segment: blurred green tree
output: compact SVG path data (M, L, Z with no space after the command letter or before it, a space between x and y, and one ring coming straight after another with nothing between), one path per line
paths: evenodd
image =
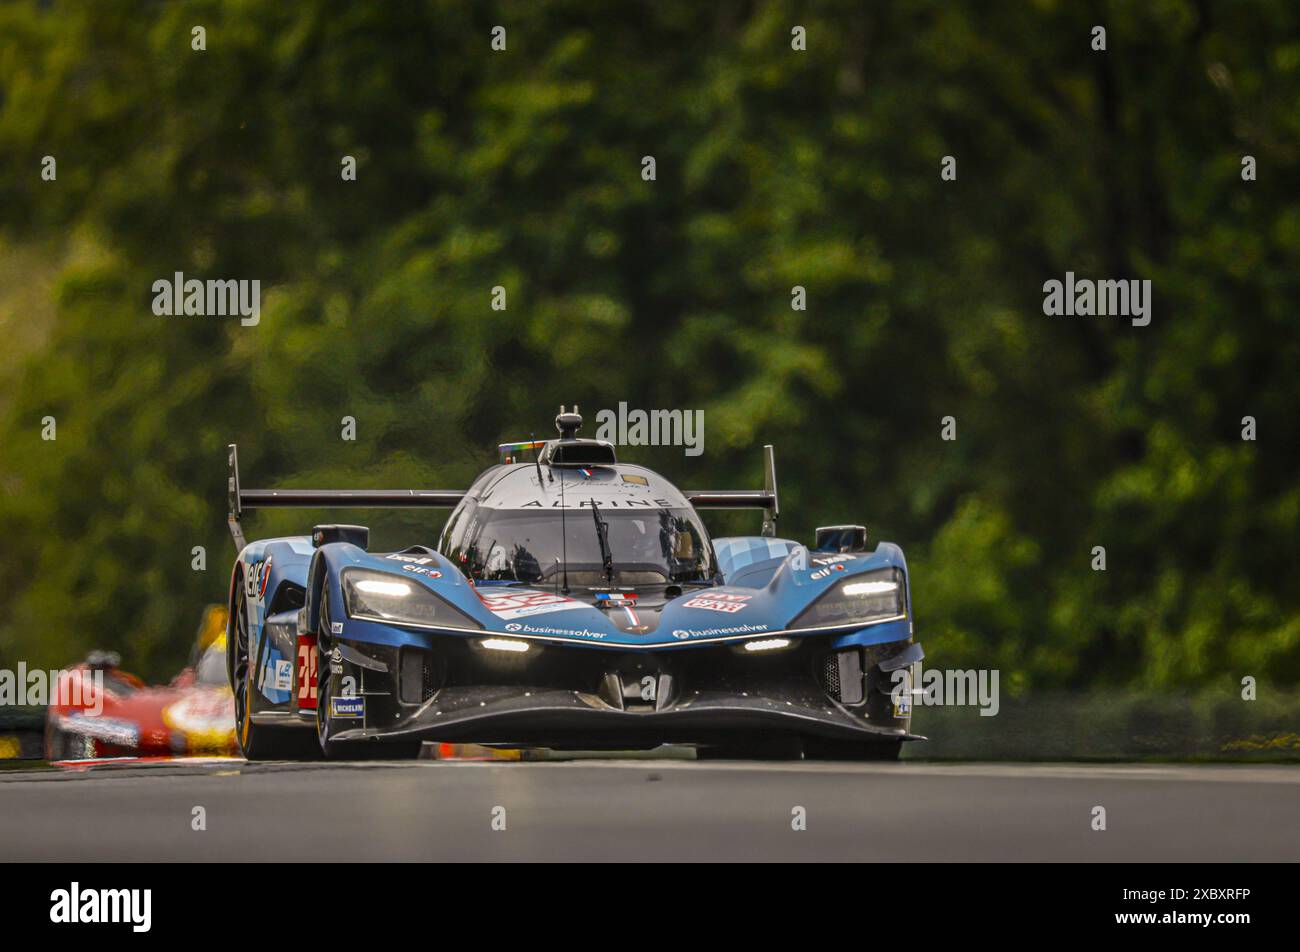
M745 486L760 480L759 445L777 444L786 536L807 539L817 523L858 520L910 551L918 630L936 664L1001 666L1018 686L1189 685L1246 674L1293 683L1300 678L1297 423L1300 75L1300 10L1288 2L1115 4L763 2L283 4L20 3L0 6L0 326L8 341L0 375L0 662L64 663L93 646L120 647L131 667L158 678L181 663L200 607L225 593L224 444L239 441L248 485L466 485L500 441L547 433L556 406L682 408L705 410L705 456L660 447L624 451L684 483ZM1043 316L1042 283L1065 273L1154 281L1153 323ZM262 322L153 316L150 286L174 274L262 281ZM439 519L376 512L376 544L435 537ZM257 534L302 531L315 513L254 516ZM1090 27L1107 24L1108 51L1090 50ZM343 415L357 418L357 441L338 439ZM207 572L191 570L192 546L207 546ZM1241 440L1242 416L1258 420L1259 441ZM752 532L754 519L726 517L719 528ZM1107 547L1107 572L1089 568L1094 545ZM57 181L39 177L44 155L57 157ZM790 48L793 25L806 27L807 52ZM507 26L507 50L488 45L495 24ZM1258 180L1240 178L1245 154L1258 159ZM207 50L190 49L193 25L206 27ZM44 416L57 418L57 441L40 439ZM641 179L642 156L656 157L657 180ZM944 416L957 419L957 440L939 438ZM791 309L793 286L807 289L807 310ZM506 288L506 310L490 308L493 287ZM356 158L356 181L343 180L343 157ZM939 177L950 154L958 177Z

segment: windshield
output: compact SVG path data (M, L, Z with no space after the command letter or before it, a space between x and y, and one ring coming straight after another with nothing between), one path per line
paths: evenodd
M570 586L597 587L608 585L596 523L588 507L565 510L565 545L561 545L562 521L560 511L541 512L479 508L465 536L463 548L449 553L475 580L512 581L535 584L559 582L564 561ZM599 511L608 526L608 541L613 567L613 584L626 586L708 581L715 572L706 533L693 510L661 509L622 512L601 507Z

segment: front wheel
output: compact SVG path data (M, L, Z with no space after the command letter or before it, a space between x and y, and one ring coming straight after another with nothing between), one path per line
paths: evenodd
M317 650L320 661L317 697L317 747L326 759L351 760L388 760L415 759L421 752L422 742L418 740L387 741L383 740L363 741L342 741L331 739L336 727L331 712L331 699L334 695L334 675L331 665L331 631L327 594L322 592L321 598L320 621L317 636Z
M242 577L238 582L239 589L236 600L231 636L228 640L229 664L232 690L234 694L236 738L243 754L249 761L270 760L291 760L296 761L318 759L321 753L310 730L301 728L271 727L254 723L251 714L252 687L251 678L252 666L247 618L247 606Z
M63 731L51 724L47 724L44 746L47 761L55 761L85 759L94 759L97 755L96 745L93 739Z

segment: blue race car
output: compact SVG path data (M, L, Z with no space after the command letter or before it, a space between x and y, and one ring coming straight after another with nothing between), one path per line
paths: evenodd
M906 563L899 547L885 542L868 552L862 526L818 528L814 547L774 537L778 503L772 446L766 446L763 491L681 491L647 468L618 462L613 444L576 436L582 421L575 408L556 417L559 439L501 445L501 463L486 470L468 490L248 490L240 488L235 445L229 448L230 527L240 552L231 577L227 663L235 697L238 741L248 759L412 757L425 740L558 749L647 749L664 743L694 745L700 757L895 758L910 734L911 694L905 675L924 655L913 639ZM240 520L245 509L268 507L441 507L453 510L436 545L417 544L396 552L370 553L367 527L318 524L310 535L244 543ZM765 512L760 536L710 539L697 509L754 507Z

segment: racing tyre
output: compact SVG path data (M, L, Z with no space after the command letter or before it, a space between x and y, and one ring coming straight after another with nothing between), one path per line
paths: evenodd
M303 760L320 759L320 749L310 729L273 727L253 723L250 713L252 662L250 656L246 597L242 578L238 580L238 591L234 616L234 636L228 640L228 644L231 684L235 699L236 736L243 755L249 760Z
M804 737L803 747L805 759L812 760L841 761L895 761L899 759L902 745L902 740L862 741L848 741L836 740L819 737Z
M334 724L330 711L334 685L334 675L330 672L328 659L331 649L331 632L327 594L322 592L319 626L317 636L317 647L321 673L318 682L317 715L317 748L327 759L350 760L397 760L418 758L423 744L420 740L385 741L381 740L353 742L331 740Z
M96 754L95 745L92 740L63 731L48 724L43 748L47 761L86 759L94 758Z

